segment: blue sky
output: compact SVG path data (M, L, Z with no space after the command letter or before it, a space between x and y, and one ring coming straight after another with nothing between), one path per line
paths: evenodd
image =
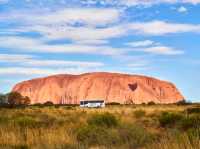
M0 92L9 92L13 85L18 82L23 80L55 74L66 73L78 74L86 72L106 71L146 75L173 82L180 90L187 100L194 101L200 101L200 53L199 49L200 45L200 0L99 0L0 0Z

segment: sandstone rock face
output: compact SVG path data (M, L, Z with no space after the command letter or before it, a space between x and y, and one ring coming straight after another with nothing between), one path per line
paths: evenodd
M147 103L151 101L157 103L161 103L165 104L170 103L175 103L184 99L184 98L175 86L171 83L153 78L143 76L112 73L98 72L100 73L89 73L78 75L59 75L51 76L44 78L35 79L23 82L16 85L12 90L20 93L24 96L30 97L32 103L43 103L47 101L51 101L56 104L79 104L79 100L88 100L101 99L106 101L107 103L112 102L117 102L122 104L131 103L139 104L142 103Z

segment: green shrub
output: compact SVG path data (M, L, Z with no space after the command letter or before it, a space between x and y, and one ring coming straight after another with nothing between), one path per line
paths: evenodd
M196 114L194 113L199 114L200 114L200 108L198 107L192 107L194 108L189 108L185 111L189 114Z
M136 148L144 146L144 145L149 143L153 141L154 139L153 135L146 131L148 130L145 129L141 126L130 124L124 124L118 129L119 133L121 144L128 144L129 148Z
M106 127L116 127L118 125L118 121L117 119L113 114L109 113L104 113L102 114L95 114L91 116L93 117L90 117L87 121L89 125L101 126Z
M110 130L104 127L98 127L94 125L87 125L80 128L79 129L77 135L77 141L85 145L93 146L96 145L113 145L117 144L117 143L119 139L117 137L118 135L114 133Z
M4 116L0 116L0 124L7 124L9 122L9 118Z
M178 123L182 118L183 120L183 115L175 113L172 113L164 112L160 115L159 120L159 122L162 127L171 127Z
M181 121L181 128L185 130L192 128L200 128L200 116L198 115L190 115L192 116L184 117Z
M38 108L41 108L46 107L42 104L40 103L36 103L31 106Z
M136 110L135 112L134 110L134 115L136 118L140 118L145 116L146 112L143 110Z
M188 129L187 131L188 137L189 135L190 140L193 140L197 138L199 141L200 139L200 128L190 128L192 129Z
M19 126L22 127L35 127L39 124L38 123L34 118L26 116L22 116L24 117L16 117L18 118L14 119L14 123Z

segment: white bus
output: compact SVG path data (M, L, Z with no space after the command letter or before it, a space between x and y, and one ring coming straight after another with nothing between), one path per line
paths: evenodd
M101 108L105 107L105 101L103 100L81 100L80 103L80 107L96 108Z

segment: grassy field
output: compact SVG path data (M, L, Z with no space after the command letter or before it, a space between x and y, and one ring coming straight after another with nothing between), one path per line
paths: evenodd
M146 105L133 105L131 106L109 106L103 109L82 109L78 107L62 106L39 107L35 106L31 106L24 108L7 109L3 108L0 109L0 148L3 149L200 149L200 106L196 105L181 106L173 105L154 105L150 106Z

